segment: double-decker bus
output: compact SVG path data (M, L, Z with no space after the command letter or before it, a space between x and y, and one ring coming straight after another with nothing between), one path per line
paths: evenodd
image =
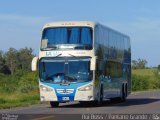
M77 21L73 22L54 22L48 23L43 27L42 34L40 49L38 57L33 58L32 63L32 71L38 70L39 76L40 100L43 101L49 101L52 108L53 107L57 107L61 103L73 101L78 101L82 103L90 101L94 101L97 103L101 103L103 100L108 99L118 98L123 101L125 101L127 96L131 91L131 55L130 38L126 35L98 23L86 21Z

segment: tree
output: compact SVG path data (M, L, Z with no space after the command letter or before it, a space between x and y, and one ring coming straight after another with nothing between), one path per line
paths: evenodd
M158 65L158 69L160 72L160 65Z
M19 70L30 71L31 69L31 62L33 57L34 57L32 48L28 48L27 47L23 48L19 49L21 50L17 50L13 48L10 48L4 55L3 52L0 52L0 72L3 73L7 74L10 73L13 75L16 71L18 72Z
M138 65L137 60L132 60L132 67L133 69L137 69L137 63Z
M138 68L140 69L142 69L146 68L147 61L144 59L140 59L139 57L138 62Z
M31 70L31 63L32 59L34 56L32 52L33 52L32 48L30 48L24 47L26 48L21 48L18 52L18 56L19 66L18 64L19 68L20 69L21 69L29 71Z
M9 74L10 74L10 71L8 67L7 66L6 64L5 66L5 61L3 52L1 50L0 52L0 73Z
M5 60L6 64L8 67L12 75L14 74L14 73L18 67L18 61L19 63L18 58L18 54L16 53L18 53L16 49L12 48L10 48L5 54Z
M142 69L146 68L147 62L145 59L140 59L140 58L137 60L132 60L132 68L135 69Z
M4 52L0 51L0 70L1 74L3 72L4 64L3 53Z

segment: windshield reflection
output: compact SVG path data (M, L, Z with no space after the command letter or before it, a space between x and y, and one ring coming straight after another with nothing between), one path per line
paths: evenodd
M92 71L90 71L90 59L84 59L74 58L65 60L63 59L56 60L49 58L51 59L43 59L41 60L39 65L40 71L40 77L41 81L47 82L58 83L69 83L84 82L92 80Z

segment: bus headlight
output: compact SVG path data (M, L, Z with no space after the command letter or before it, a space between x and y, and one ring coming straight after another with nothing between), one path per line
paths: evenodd
M52 91L52 89L42 85L40 85L40 89L43 91L48 91L46 92Z
M92 90L93 86L94 85L90 84L85 86L77 89L80 91L87 91Z

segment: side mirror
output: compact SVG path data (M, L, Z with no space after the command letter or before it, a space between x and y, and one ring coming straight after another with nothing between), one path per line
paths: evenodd
M34 57L32 60L31 67L32 72L33 71L37 71L37 69L38 57Z
M95 56L96 57L92 57L90 63L90 70L96 70L96 61L97 57Z

